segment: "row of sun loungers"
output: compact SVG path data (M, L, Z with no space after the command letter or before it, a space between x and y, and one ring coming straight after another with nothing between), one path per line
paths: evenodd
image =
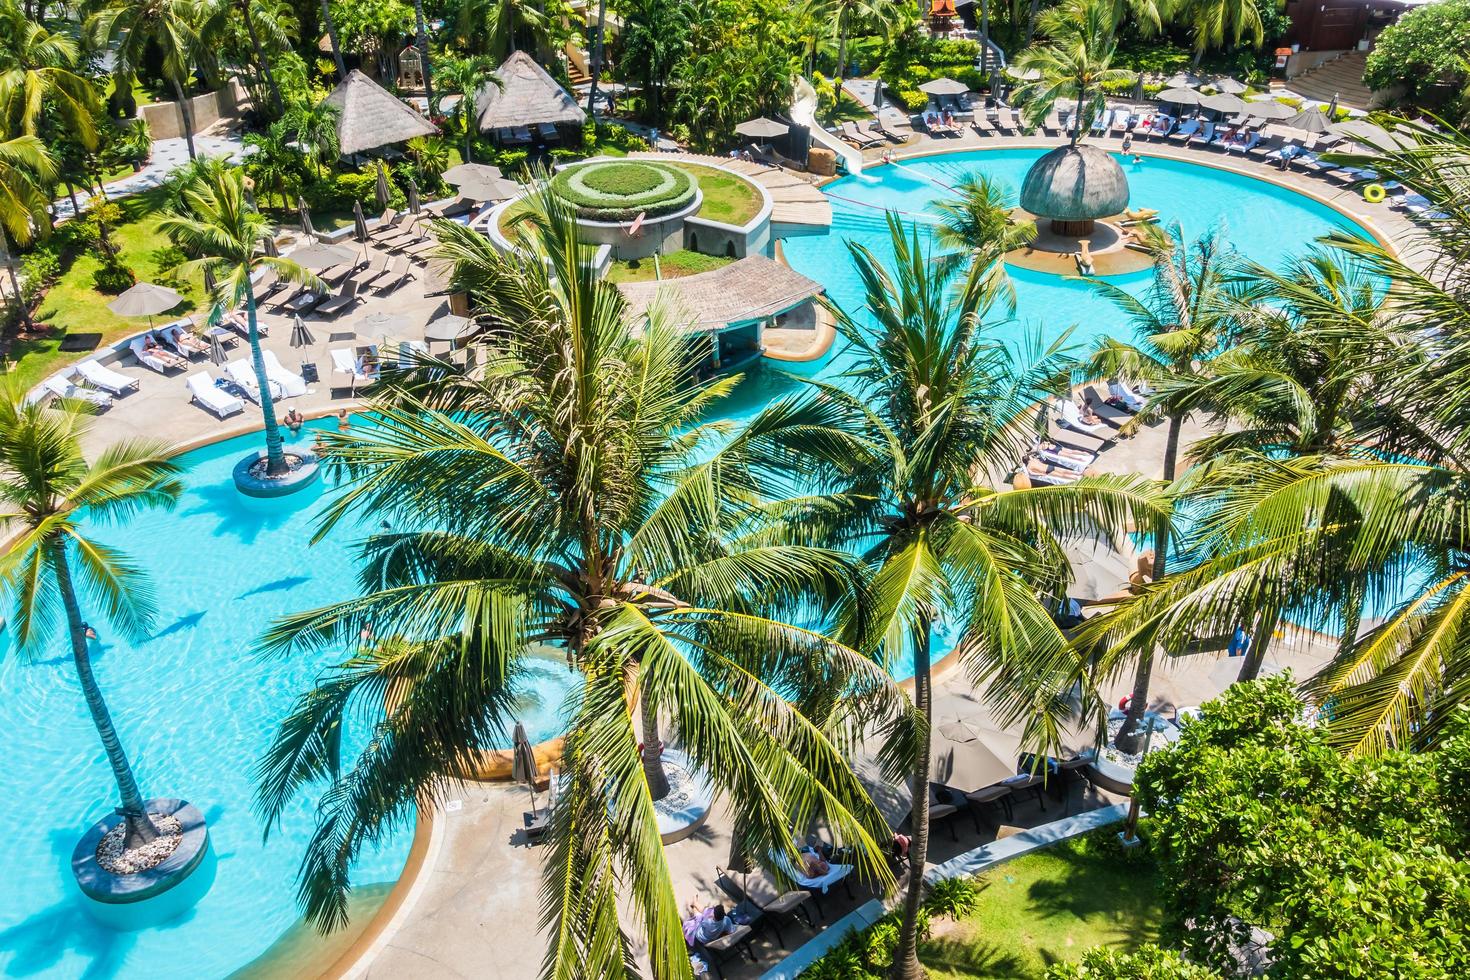
M880 146L890 143L904 143L904 138L884 128L880 122L874 121L866 123L860 127L854 121L843 122L838 133L839 138L860 149Z

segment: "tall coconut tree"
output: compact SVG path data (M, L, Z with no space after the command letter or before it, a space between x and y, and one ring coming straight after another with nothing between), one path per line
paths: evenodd
M49 190L56 180L56 169L50 154L38 138L31 134L0 141L0 260L5 266L13 297L27 326L31 325L29 310L22 301L22 292L12 251L12 242L27 246L36 236L50 233L49 211L50 197Z
M1173 10L1171 20L1176 24L1186 26L1193 37L1194 64L1198 65L1207 49L1237 45L1246 40L1258 47L1263 42L1264 30L1256 0L1182 0Z
M892 17L899 0L822 0L826 16L831 26L831 31L838 37L837 56L837 73L835 83L836 99L840 105L842 95L842 87L846 78L848 43L849 36L857 24L864 23L880 26Z
M763 433L821 425L821 416L780 405L739 428L699 420L737 381L698 383L692 371L708 350L687 343L665 313L634 317L616 287L597 277L592 248L579 241L575 217L560 201L544 196L516 251L502 253L472 229L439 223L440 253L492 336L481 371L456 375L437 362L387 383L375 407L376 425L327 436L327 462L340 468L344 492L326 509L320 535L354 513L387 520L395 529L367 539L363 596L281 620L267 632L262 645L277 654L353 641L368 622L376 638L299 700L259 770L258 808L272 824L295 793L323 778L331 781L302 870L301 898L307 915L321 927L342 924L350 861L360 848L440 797L446 779L474 770L482 750L510 731L515 683L532 642L558 644L583 682L572 701L544 873L543 925L550 935L545 977L621 976L631 940L621 932L618 907L629 900L655 976L687 979L691 967L653 808L658 747L667 733L734 806L748 854L779 868L796 859L792 838L819 816L853 851L863 874L885 881L879 850L887 828L840 753L849 717L903 713L907 702L880 666L820 632L857 604L853 561L831 549L787 542L767 518L769 487L783 485L790 455L754 448ZM369 721L372 741L354 760L341 760L340 727L347 717Z
M13 2L0 3L0 118L10 131L29 136L37 135L44 112L48 107L55 110L76 140L89 151L97 147L95 118L99 107L96 92L89 80L78 73L79 61L77 45L72 38L49 30L41 24L26 18Z
M125 847L136 848L159 836L92 668L88 639L88 616L134 641L149 636L158 604L145 576L120 550L94 539L80 521L122 524L145 509L173 506L181 492L178 463L163 443L140 440L115 443L89 463L79 444L88 419L79 406L43 407L28 402L22 389L8 384L0 390L0 534L10 539L0 560L0 584L14 603L9 625L19 651L30 654L64 637L69 646L80 687L116 784L120 812L125 822Z
M1046 43L1029 47L1018 55L1014 63L1019 73L1036 75L1016 89L1015 99L1025 105L1026 122L1034 129L1040 126L1059 99L1072 99L1078 104L1069 141L1074 145L1081 140L1106 104L1105 84L1133 78L1132 72L1111 67L1117 47L1115 14L1110 0L1066 0L1042 15L1042 28L1048 39Z
M195 158L194 121L188 93L196 56L204 40L199 27L212 15L212 10L199 0L113 0L90 15L85 22L85 30L94 46L113 50L116 67L114 74L118 86L128 89L143 70L152 50L161 55L164 77L173 89L180 114L189 158Z
M268 474L275 477L287 473L289 467L271 393L271 384L262 353L252 278L258 272L270 271L282 279L320 289L325 287L315 275L288 258L266 255L260 249L261 242L275 233L274 227L250 202L245 190L243 172L237 168L215 167L202 169L181 188L179 212L161 219L160 228L191 260L179 268L184 273L211 273L217 289L211 298L216 311L244 307L248 329L248 340L264 423Z
M1062 344L1027 343L1019 353L984 325L994 303L993 278L974 268L955 289L953 267L936 261L894 214L889 216L893 262L887 265L862 244L849 244L864 290L862 319L834 308L839 328L856 355L843 386L825 385L802 406L805 411L825 410L830 421L816 440L789 442L819 474L820 495L792 515L801 528L859 551L870 569L871 628L887 658L913 660L915 707L926 723L904 741L912 784L910 873L893 977L918 978L917 930L929 836L931 674L934 629L944 621L960 630L953 648L1004 724L1025 722L1027 740L1046 755L1058 751L1069 710L1067 692L1084 681L1085 669L1047 608L1065 593L1068 571L1059 538L1063 535L1119 531L1130 521L1148 529L1167 519L1168 506L1156 483L1139 477L1085 477L1070 485L996 489L1030 450L1046 399L1065 383L1067 360Z
M1227 297L1230 252L1214 231L1186 244L1179 224L1171 225L1155 264L1152 282L1142 295L1135 295L1104 279L1089 280L1097 291L1112 302L1133 325L1133 342L1108 337L1099 342L1083 369L1092 377L1121 376L1133 382L1144 382L1159 391L1197 376L1220 347L1232 313ZM1164 417L1168 426L1162 470L1163 480L1172 483L1178 475L1181 431L1189 412L1186 407L1171 404L1156 395L1149 398L1141 411L1124 427L1125 434L1148 422ZM1153 649L1139 649L1128 715L1116 738L1119 746L1135 751L1142 737L1141 723L1147 707L1154 657ZM1167 572L1173 528L1167 522L1157 525L1153 545L1153 578L1158 579Z
M489 58L478 56L459 59L447 59L440 64L438 72L439 84L438 96L441 101L448 95L455 94L460 96L455 110L464 133L464 147L463 158L465 162L473 162L472 151L473 138L478 128L476 116L478 94L488 86L500 87L501 83L494 71L495 66Z

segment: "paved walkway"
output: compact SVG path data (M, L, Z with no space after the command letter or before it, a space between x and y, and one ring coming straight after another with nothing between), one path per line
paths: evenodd
M108 197L113 200L145 192L161 186L172 171L189 162L187 144L181 137L154 141L148 162L140 171L107 183L106 188ZM202 157L223 157L237 163L253 149L245 146L237 132L221 135L197 135L194 139L196 153ZM59 221L72 217L73 209L70 197L64 194L54 201L55 219ZM85 211L87 201L79 187L78 202Z

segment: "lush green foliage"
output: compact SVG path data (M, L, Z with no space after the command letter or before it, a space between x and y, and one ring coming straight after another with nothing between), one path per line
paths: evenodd
M1163 949L1153 944L1147 944L1134 951L1121 951L1103 947L1090 950L1084 954L1080 962L1058 964L1047 971L1047 980L1220 980L1221 975L1210 968L1184 960L1177 954Z
M564 168L555 174L550 183L551 191L574 207L580 216L594 220L617 221L633 218L640 214L655 216L676 211L688 205L694 198L698 185L686 171L668 165L638 161L622 162L597 162Z
M1418 100L1438 90L1437 96L1457 95L1470 73L1470 0L1440 0L1408 11L1379 35L1366 63L1364 82L1376 90L1387 90L1395 86L1403 86L1407 99Z
M1160 863L1167 931L1193 957L1227 971L1234 965L1233 948L1247 943L1252 926L1279 938L1270 947L1273 975L1297 978L1383 976L1440 978L1470 971L1470 861L1465 860L1470 834L1464 788L1470 776L1470 717L1463 708L1439 748L1417 755L1394 750L1374 759L1347 758L1328 742L1325 729L1301 723L1302 707L1288 675L1234 686L1210 704L1169 751L1149 755L1138 769L1139 798L1148 814L1151 845Z

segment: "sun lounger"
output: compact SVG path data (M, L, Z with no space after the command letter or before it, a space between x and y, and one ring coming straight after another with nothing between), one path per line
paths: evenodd
M313 310L314 314L321 317L332 318L355 306L358 301L359 282L355 279L350 279L342 285L338 293L320 304Z
M1104 438L1111 438L1111 431L1107 426L1100 424L1089 424L1082 421L1081 411L1073 400L1069 398L1058 399L1059 423L1063 426L1079 432Z
M225 371L234 382L248 398L258 404L260 400L260 395L256 377L250 360L243 358L228 362L225 366ZM272 398L279 397L279 386L268 378L267 382L271 385Z
M1224 149L1226 153L1238 152L1244 155L1251 153L1261 142L1264 137L1260 131L1256 130L1243 135L1238 134L1233 140L1225 145Z
M865 149L881 145L886 141L881 138L860 132L853 121L848 121L841 124L839 135L846 141L861 149Z
M1103 135L1110 129L1114 112L1110 109L1103 109L1092 122L1090 129L1090 133L1098 136Z
M1200 130L1201 122L1198 118L1191 118L1183 123L1178 129L1168 135L1168 139L1181 143L1187 140Z
M158 342L167 345L180 355L187 358L196 355L207 355L211 349L209 344L188 330L185 325L191 322L186 320L154 330L154 335Z
M76 371L89 383L114 395L120 395L128 391L139 389L139 380L109 369L94 359L89 359L76 364Z
M1069 468L1063 467L1049 462L1044 470L1033 470L1024 460L1017 468L1018 477L1023 475L1029 483L1050 486L1056 486L1069 485L1076 482L1080 477L1080 473Z
M1165 114L1155 115L1152 125L1144 135L1150 138L1161 138L1167 136L1174 125L1175 119Z
M254 302L258 305L268 297L285 285L274 270L267 270L253 286L252 291Z
M330 350L334 372L347 375L350 394L355 395L356 387L369 385L379 380L376 369L370 373L365 370L356 352L350 348L339 348Z
M856 125L858 132L877 141L877 146L887 142L900 143L904 142L902 138L883 129L880 124L875 121L871 121Z
M380 292L387 292L398 286L407 278L411 277L411 264L407 256L399 255L392 258L385 267L372 277L361 284L360 291L370 289Z
M66 377L67 373L63 372L49 377L42 382L40 387L45 391L64 401L82 402L100 409L110 408L113 403L112 397L103 391L79 387Z
M246 316L239 311L233 311L222 316L219 322L219 326L224 327L234 332L243 339L249 340L249 328ZM256 322L256 330L259 337L269 337L269 326L257 315Z
M273 384L279 385L282 393L279 397L289 398L305 395L308 390L306 382L302 376L286 369L281 365L275 353L269 350L264 350L262 354L267 370L267 375Z
M1213 139L1216 127L1215 122L1207 122L1194 134L1189 137L1185 140L1185 145L1207 144Z
M151 336L146 334L134 338L129 344L129 348L139 363L161 374L166 374L171 370L187 367L187 360L157 343L150 350L146 345Z
M1151 113L1140 118L1133 127L1132 131L1135 136L1145 136L1151 131L1152 125L1156 117Z
M423 358L428 355L428 346L426 342L419 340L402 340L396 346L396 358L387 362L393 369L404 371L411 370L418 366Z
M1073 450L1071 456L1059 446L1052 444L1056 448L1046 448L1039 440L1033 450L1033 455L1046 462L1081 473L1097 459L1097 453L1080 450Z
M542 122L537 124L537 134L544 140L551 141L559 139L559 134L555 125L549 122Z
M316 291L304 290L285 307L291 312L297 314L309 314L333 295L329 290Z
M1132 413L1136 413L1142 410L1147 403L1146 399L1118 380L1113 380L1108 383L1109 398L1107 402Z
M1132 125L1134 118L1134 114L1121 109L1115 111L1114 120L1111 129L1111 134L1116 137L1122 137L1131 131Z
M738 872L716 868L716 883L726 895L736 902L747 901L770 918L779 944L785 946L779 927L780 921L801 919L811 928L815 929L815 923L807 907L812 895L803 889L785 890L778 885L772 875L764 869L758 867L749 873Z
M215 414L221 419L244 410L244 404L242 400L221 390L207 372L201 371L189 376L186 380L192 400Z
M434 237L426 237L425 239L404 249L403 253L415 261L427 262L428 254L439 246L439 242Z
M971 128L978 136L988 137L994 135L996 132L986 114L982 112L976 112L970 123Z
M272 306L279 311L293 309L296 302L305 296L311 295L303 284L293 284L283 293L272 299Z

